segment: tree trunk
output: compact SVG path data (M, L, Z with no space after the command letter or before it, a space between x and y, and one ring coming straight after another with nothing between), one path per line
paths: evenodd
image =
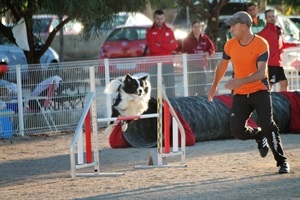
M217 41L218 35L219 37L218 21L219 20L213 20L210 18L209 20L208 18L207 25L207 33L206 33L211 39L215 46L216 51L218 49L219 49L217 45L218 45Z
M62 27L59 31L60 34L59 35L60 52L59 51L60 61L63 62L64 62L64 32ZM61 15L59 18L59 23L61 23L63 18Z
M28 51L24 51L25 54L27 59L28 67L28 72L30 84L35 84L39 83L43 80L42 67L41 69L40 59L38 55L37 51L33 51L29 52Z

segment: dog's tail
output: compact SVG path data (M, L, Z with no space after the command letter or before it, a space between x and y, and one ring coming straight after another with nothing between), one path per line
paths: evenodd
M122 86L122 84L123 84L121 80L119 80L115 79L117 80L112 80L105 88L104 93L108 94L117 93L115 92L119 91L120 86Z

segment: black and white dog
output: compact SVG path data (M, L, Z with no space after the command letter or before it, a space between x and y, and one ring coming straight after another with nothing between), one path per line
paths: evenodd
M104 93L109 94L117 93L117 95L112 106L112 117L125 116L131 116L140 115L145 112L148 108L148 103L151 97L151 84L147 79L149 75L145 75L141 77L135 77L128 74L124 76L123 80L117 79L111 81L105 88ZM125 131L128 125L133 120L127 120L122 122L122 130ZM111 121L110 124L114 124Z

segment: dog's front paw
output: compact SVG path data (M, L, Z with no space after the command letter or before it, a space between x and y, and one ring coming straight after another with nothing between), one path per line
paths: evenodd
M128 125L126 121L122 121L122 131L125 132L127 130L128 126Z

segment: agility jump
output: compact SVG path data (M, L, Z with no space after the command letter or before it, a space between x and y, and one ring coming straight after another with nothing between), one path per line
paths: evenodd
M153 165L135 166L136 169L160 167L186 167L185 163L185 131L166 95L162 87L162 69L161 71L162 64L158 62L158 76L157 93L158 91L157 107L158 113L133 116L106 118L97 119L96 109L95 88L95 72L94 67L90 67L89 74L90 72L90 92L88 95L86 104L82 115L76 129L71 142L70 147L71 177L74 178L77 176L117 176L124 175L124 173L104 173L100 172L100 166L98 142L97 122L102 122L126 120L134 120L146 118L157 118L157 147L155 151L150 151L151 157L158 161L153 163ZM181 156L181 165L167 165L167 158L173 156ZM173 131L173 147L171 152L170 150L170 132L168 124L169 118L172 115ZM94 166L94 172L88 173L83 173L77 172L78 169L89 168ZM164 101L164 116L165 114L164 123L164 150L163 147L163 127L162 119L163 99ZM180 130L181 140L181 146L179 151L178 144L178 129ZM83 127L85 124L85 146L83 143ZM77 162L75 156L75 150L77 153ZM90 126L92 122L92 131ZM84 153L86 158L84 161ZM92 121L90 120L92 115ZM75 149L76 145L78 149Z

